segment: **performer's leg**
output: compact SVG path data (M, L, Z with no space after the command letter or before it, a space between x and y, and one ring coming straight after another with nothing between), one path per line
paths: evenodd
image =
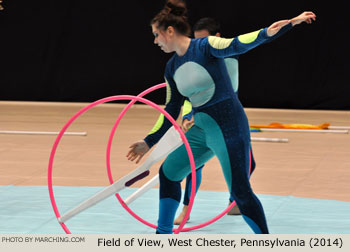
M189 174L186 178L186 184L185 188L183 204L186 205L190 204L189 203L191 192L192 178L192 174ZM202 169L204 166L204 165L202 166L196 170L196 194L200 186L202 178Z
M159 213L158 224L157 228L156 233L161 234L171 234L173 227L173 220L181 198L181 188L180 181L171 181L164 175L163 170L161 165L159 172L160 187L159 191L160 191Z
M160 192L159 215L157 233L172 233L173 224L177 208L181 199L181 187L180 183L191 171L188 155L184 145L182 145L167 157L160 169L159 173L160 185ZM213 157L212 151L206 147L204 139L203 131L194 125L186 134L188 140L192 150L196 165L201 166L211 158Z
M250 163L250 177L251 175L255 169L256 165L252 150L251 143L250 146L250 156L251 154ZM237 204L235 204L231 210L226 214L228 215L241 215L241 213ZM230 195L229 202L229 206L234 200L234 198L231 193Z
M244 113L234 101L226 100L220 104L216 104L214 108L206 108L205 113L197 113L195 116L196 125L204 129L206 137L207 145L212 149L219 160L222 167L226 182L232 195L236 201L244 219L255 233L268 233L268 230L264 213L262 206L259 200L253 192L250 186L248 172L250 160L249 154L250 144L250 139L248 122Z
M255 159L253 153L252 147L250 143L250 147L251 161L250 176L251 176L254 171L256 167L256 164Z
M186 178L186 182L184 196L183 204L183 208L181 212L178 216L174 221L175 226L176 225L179 225L183 220L186 214L188 207L191 193L192 185L192 174L189 174ZM201 183L202 177L202 170L203 166L202 166L196 170L196 194L198 190ZM189 220L190 218L186 219Z

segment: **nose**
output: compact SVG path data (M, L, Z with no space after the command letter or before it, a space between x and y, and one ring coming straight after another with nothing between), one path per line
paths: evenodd
M154 38L154 44L158 44L157 39L158 38Z

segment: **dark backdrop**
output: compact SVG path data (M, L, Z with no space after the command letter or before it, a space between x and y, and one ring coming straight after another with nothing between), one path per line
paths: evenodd
M165 54L154 44L149 22L164 4L163 0L140 0L128 1L106 0L101 1L77 0L3 0L4 10L0 12L0 100L63 101L89 102L108 96L120 94L130 94L135 95L147 88L163 81L163 73L166 62L171 55ZM269 25L275 21L296 16L305 10L313 10L317 15L317 21L311 25L302 24L274 42L259 47L240 57L240 82L239 97L245 107L316 109L350 109L349 57L347 13L346 1L243 1L221 0L212 1L188 0L190 25L200 18L206 16L216 17L221 21L223 36L230 37L256 30ZM147 97L154 101L161 104L165 101L164 89Z

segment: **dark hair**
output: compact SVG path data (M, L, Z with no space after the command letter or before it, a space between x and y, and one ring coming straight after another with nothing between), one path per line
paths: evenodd
M206 18L202 18L196 22L192 29L195 31L206 30L208 31L210 35L216 35L216 33L220 33L220 23L216 19L209 17L204 17Z
M166 30L169 26L172 26L179 33L186 36L190 36L191 32L191 29L189 24L187 20L187 8L185 2L181 0L168 0L165 5L163 9L151 20L151 25L156 24L158 29Z

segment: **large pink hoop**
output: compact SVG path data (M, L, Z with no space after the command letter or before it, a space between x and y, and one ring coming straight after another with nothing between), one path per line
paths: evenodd
M128 110L137 100L132 100L122 111L119 115L111 131L108 142L107 147L106 156L106 160L107 172L110 183L113 184L114 182L111 170L110 160L110 156L111 148L115 132L121 120ZM116 197L125 210L136 219L142 223L146 225L155 229L157 228L157 226L144 220L144 219L139 216L126 205L124 201L121 197L117 192ZM136 96L138 97L142 97L147 94L161 88L165 87L167 83L162 83L149 88ZM184 220L182 221L177 229L173 229L173 231L176 235L179 231L177 230L181 230L185 224L191 212L187 211ZM191 183L191 195L192 197L192 192L196 187L196 183ZM191 210L192 208L194 199L190 198L189 207L191 204ZM193 172L191 168L192 176ZM195 198L195 193L194 196Z
M112 173L111 171L110 158L111 147L113 140L114 135L119 123L126 112L137 100L132 100L123 110L118 117L111 131L108 142L106 154L106 161L108 177L111 184L114 184ZM221 218L227 213L237 204L234 200L224 211L215 217L204 223L185 228L182 229L182 232L190 231L202 228L215 222ZM157 226L145 221L129 208L119 194L116 194L116 197L125 210L135 218L144 224L148 226L156 229ZM137 97L143 97L149 93L166 86L167 84L163 83L154 86L140 93ZM250 162L249 167L249 175L251 171L251 153L249 153ZM191 191L191 196L194 189L192 182ZM182 227L184 223L181 222L179 227ZM191 203L191 209L192 207L191 200L190 198L189 207ZM172 230L175 232L177 229Z
M64 126L59 133L56 139L52 148L49 161L48 172L48 187L50 198L51 203L54 211L57 218L60 218L60 214L56 203L53 191L52 177L53 163L55 154L59 143L64 133L71 124L82 114L88 110L100 104L112 101L121 100L127 100L138 101L153 107L159 111L172 123L174 127L179 133L188 153L189 158L190 162L193 181L192 182L192 190L188 210L184 219L180 226L176 229L174 233L177 234L181 232L182 228L186 222L192 209L193 202L195 195L196 172L194 160L193 156L192 151L186 137L174 119L163 109L159 106L152 102L146 99L139 97L127 95L121 95L119 96L113 96L101 99L90 104L85 107L79 111L74 115L70 119ZM63 229L67 234L72 234L68 228L65 224L60 222L60 224ZM120 197L119 194L115 194L118 196ZM139 220L142 219L138 216ZM123 207L126 204L122 204ZM145 224L147 222L143 220Z

